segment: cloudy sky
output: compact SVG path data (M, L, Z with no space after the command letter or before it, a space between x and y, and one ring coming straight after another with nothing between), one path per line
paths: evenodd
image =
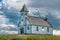
M0 6L2 4L3 5L1 10L8 20L8 22L6 23L10 24L11 23L15 25L18 25L19 19L20 21L20 16L21 16L19 11L20 11L23 5L25 4L27 7L29 11L29 15L36 16L40 17L45 18L47 17L49 22L52 24L54 30L55 29L60 29L60 0L0 0Z

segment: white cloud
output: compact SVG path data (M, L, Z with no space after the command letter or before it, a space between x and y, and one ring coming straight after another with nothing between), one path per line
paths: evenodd
M10 34L18 34L18 31L7 31L9 35Z
M14 24L0 24L0 28L5 30L9 30L13 31L13 30L17 31L18 29L18 27Z
M0 24L4 24L8 22L9 21L8 17L7 19L5 15L2 14L4 13L0 13Z
M57 35L60 36L60 30L53 30L53 35Z
M3 2L7 2L8 6L9 5L8 9L10 9L12 7L19 11L20 11L23 5L26 4L27 7L27 5L30 6L31 1L29 0L11 0L5 1L7 0L3 1ZM44 16L44 18L47 14L48 13L44 10L47 10L43 8L39 8L29 7L28 8L30 15L32 15L32 13L40 12L41 16Z
M14 24L10 23L12 24L0 24L0 34L18 34L18 27Z
M6 26L9 26L13 28L18 26L13 23L11 23Z
M3 14L2 10L1 12L0 10L0 14Z
M2 4L0 2L0 10L2 8Z
M14 31L4 30L0 30L0 34L18 34L18 31Z
M31 15L37 14L35 15L37 16L38 15L39 16L46 17L47 14L48 16L48 10L45 8L35 8L31 7L29 8L28 8L30 16Z
M15 9L20 11L20 10L24 4L29 5L30 4L30 0L10 0L6 1L8 0L3 0L3 3L9 6L10 7L16 8Z
M31 8L27 8L29 9L29 13L30 15L33 14L38 14L38 12L40 16L45 17L50 14L53 18L58 19L60 19L60 11L56 9L49 8L45 7L36 8L30 7Z
M51 15L56 19L60 19L60 11L58 10L52 10Z
M9 24L9 19L7 18L6 17L3 13L4 12L0 11L0 34L17 34L18 27L16 25L12 23Z
M35 0L8 0L8 1L7 0L4 0L3 2L6 3L9 6L8 9L10 9L12 7L20 11L24 3L25 4L31 7L31 8L28 7L29 10L30 12L29 13L30 13L30 16L33 13L39 12L41 17L42 16L45 17L46 15L48 15L48 12L51 12L49 14L51 14L54 18L56 18L56 19L60 19L60 14L59 14L60 13L59 10L53 9L53 7L51 8L49 6L53 6L54 2L56 6L59 3L59 0L57 1L57 0L53 0L53 1L52 0L49 0L49 1L47 0L46 1L43 1L43 0L37 0L36 2ZM34 7L31 6L31 3L32 5L35 5ZM38 8L36 6L39 6ZM52 3L50 3L52 1ZM39 2L39 4L37 2ZM40 6L42 6L41 8ZM36 3L36 5L35 4ZM44 4L46 4L44 5ZM39 5L41 5L39 6ZM52 10L52 11L51 11Z

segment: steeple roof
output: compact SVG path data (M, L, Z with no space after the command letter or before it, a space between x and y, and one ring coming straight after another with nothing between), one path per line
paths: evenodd
M29 12L26 6L25 5L24 3L23 7L20 12Z

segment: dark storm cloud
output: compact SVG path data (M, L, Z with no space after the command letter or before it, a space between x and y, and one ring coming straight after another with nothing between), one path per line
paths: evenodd
M36 7L49 7L56 8L60 8L60 0L31 0L31 6Z
M2 13L8 18L10 23L13 22L14 24L18 24L18 20L20 19L20 12L15 9L11 7L9 10L7 6L7 8L2 7L4 8L0 10L4 12Z

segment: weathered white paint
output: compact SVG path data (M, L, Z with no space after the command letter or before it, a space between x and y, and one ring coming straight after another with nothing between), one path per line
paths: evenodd
M26 33L30 34L31 33L31 29L29 25L28 27L27 25L26 32ZM27 28L29 27L29 29Z
M42 29L42 26L39 26L38 31L36 29L37 26L32 26L32 34L52 34L52 29L53 28L49 27L49 32L47 32L47 27L44 27L44 29Z
M38 26L38 32L37 30L37 26L35 25L30 26L30 24L28 20L26 18L27 22L27 26L26 27L24 26L23 25L23 21L22 20L20 25L21 25L23 26L20 26L21 27L19 28L24 27L24 33L31 34L54 34L52 33L53 31L52 27L49 27L49 32L47 32L47 27L42 26ZM29 26L29 31L28 29ZM41 28L44 27L43 29ZM19 31L19 33L20 33L20 32Z

